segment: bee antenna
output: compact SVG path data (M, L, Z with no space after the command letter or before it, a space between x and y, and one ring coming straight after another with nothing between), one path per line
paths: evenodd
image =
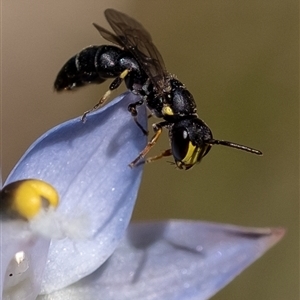
M218 140L212 139L208 141L208 144L215 145L221 145L226 146L237 149L252 153L258 155L262 155L264 154L260 151L253 148L247 147L249 146L242 145L235 143L227 141L222 140Z

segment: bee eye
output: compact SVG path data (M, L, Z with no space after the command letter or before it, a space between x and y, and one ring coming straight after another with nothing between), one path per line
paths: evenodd
M188 151L190 140L189 135L186 129L184 128L178 128L172 132L172 141L171 143L172 153L176 161L181 161L185 158Z

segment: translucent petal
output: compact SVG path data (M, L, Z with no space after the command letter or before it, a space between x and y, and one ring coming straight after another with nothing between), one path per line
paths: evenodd
M38 300L66 300L83 299L96 300L100 294L102 299L111 300L136 300L140 299L151 300L185 300L190 299L201 300L208 299L228 283L248 266L257 259L267 250L281 239L284 234L284 229L269 229L249 228L201 222L185 221L170 221L155 223L138 223L130 226L126 237L108 261L95 272L77 283L60 291L47 296L40 296Z
M127 166L138 154L141 149L145 146L147 139L134 122L127 109L128 104L138 100L132 93L126 93L95 113L88 115L86 123L82 123L79 117L58 126L46 133L32 145L10 175L7 182L28 178L37 178L47 181L55 187L61 196L61 203L57 211L64 217L66 231L73 229L74 239L66 238L59 240L52 240L49 252L48 262L45 270L42 288L43 292L50 292L70 284L89 274L96 269L110 256L123 236L131 216L142 174L142 165L132 169ZM144 106L139 111L140 122L146 129L146 112Z
M1 273L0 292L4 300L27 299L35 299L39 293L43 273L47 259L47 257L50 241L49 239L44 239L37 236L30 231L28 229L27 223L22 221L1 221ZM40 253L36 257L35 253Z

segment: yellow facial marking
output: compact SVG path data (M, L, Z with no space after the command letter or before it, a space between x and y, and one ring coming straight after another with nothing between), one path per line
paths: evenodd
M188 165L192 165L196 163L197 163L199 155L201 151L201 148L199 147L194 146L190 141L189 143L188 150L186 154L186 155L182 161L183 163Z
M1 203L0 201L1 214L3 213L9 216L18 216L29 220L36 216L42 209L46 209L50 207L56 208L59 203L59 197L57 191L49 184L43 181L34 179L27 179L11 183L3 188L1 192Z
M162 110L162 114L165 115L174 115L174 113L171 107L166 105L164 106L163 106Z
M207 150L208 146L206 145L205 144L202 148L198 146L194 146L190 141L189 143L188 150L185 156L182 160L177 162L177 166L181 169L189 169L195 165L197 163L199 163Z

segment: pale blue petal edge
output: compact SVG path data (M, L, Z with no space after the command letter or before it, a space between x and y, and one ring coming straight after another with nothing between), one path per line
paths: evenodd
M72 300L79 299L94 300L98 299L113 300L204 300L210 298L283 237L284 229L258 228L248 228L236 226L192 221L167 221L165 222L139 223L130 225L127 235L109 260L94 273L71 286L50 295L40 296L38 300Z
M41 238L29 231L26 223L22 221L8 221L10 222L1 221L1 244L0 248L1 260L1 264L0 299L8 300L9 299L35 299L40 292L42 277L47 259L50 240ZM11 260L15 261L15 254L22 251L25 255L24 262L18 265L14 262L11 267L9 267ZM36 257L34 253L40 253Z
M142 175L142 165L132 169L127 166L145 146L147 139L134 122L127 108L130 103L136 102L138 98L131 93L126 93L111 102L100 110L88 116L87 121L83 124L79 118L68 121L50 130L37 140L28 150L14 169L7 179L6 184L20 179L31 178L37 178L48 182L54 186L60 194L61 202L58 211L69 223L81 221L83 225L81 235L86 237L76 240L67 238L60 240L52 240L47 263L43 279L42 292L50 292L68 285L89 274L100 266L112 253L123 236L129 222L135 202ZM144 106L139 109L139 121L146 129L146 110Z

